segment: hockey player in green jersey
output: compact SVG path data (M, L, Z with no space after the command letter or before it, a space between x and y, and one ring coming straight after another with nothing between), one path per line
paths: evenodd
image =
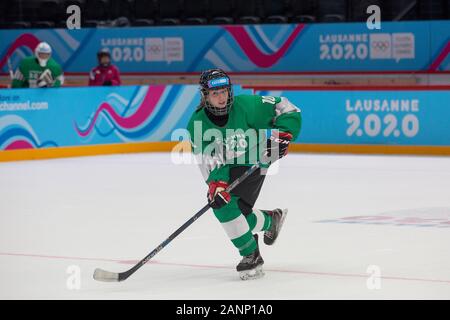
M234 96L230 79L222 69L213 69L204 71L200 78L201 102L189 121L188 128L191 140L192 150L208 186L207 199L213 209L214 214L221 224L233 244L243 258L236 268L243 280L259 278L264 274L262 267L264 262L258 247L258 232L264 232L264 243L271 246L277 239L287 213L287 209L261 210L254 207L265 178L265 172L269 165L287 154L289 143L298 137L301 126L301 111L284 97L278 97L251 95L242 95ZM246 179L229 193L225 191L227 187L257 161L265 164ZM268 137L265 132L270 128L277 133Z
M21 62L18 69L15 73L12 83L12 88L33 88L54 87L58 87L62 85L64 81L63 73L60 65L53 59L51 57L52 50L49 44L45 42L40 42L35 50L35 55L30 57L24 58Z

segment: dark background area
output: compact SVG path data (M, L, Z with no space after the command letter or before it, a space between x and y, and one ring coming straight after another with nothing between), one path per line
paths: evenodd
M66 27L66 20L68 16L65 9L70 5L75 4L79 6L81 10L82 27L114 27L168 25L241 24L272 23L297 23L366 21L367 17L366 8L370 5L378 5L381 9L381 21L435 20L450 19L450 0L88 0L1 0L0 5L0 28L49 28Z

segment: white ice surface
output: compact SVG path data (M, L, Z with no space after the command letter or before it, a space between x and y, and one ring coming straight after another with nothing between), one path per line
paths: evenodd
M262 279L244 282L239 279L234 267L240 258L211 212L209 211L129 279L120 283L105 283L93 281L92 275L96 266L111 271L123 271L143 257L205 204L206 188L198 168L193 165L173 165L168 154L150 153L7 163L0 163L0 299L334 299L450 299L450 228L360 224L320 223L320 220L421 209L422 215L437 209L450 211L450 158L419 157L325 155L304 155L292 154L281 160L279 174L267 177L256 206L263 209L287 207L289 212L282 234L274 247L260 246L265 262L266 276ZM369 289L367 268L372 265L378 266L381 272L380 289ZM70 290L67 284L76 284L71 266L80 267L80 288Z

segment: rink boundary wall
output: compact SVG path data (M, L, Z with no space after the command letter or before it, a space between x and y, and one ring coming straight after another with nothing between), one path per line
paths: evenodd
M182 144L177 146L178 142L145 142L143 143L125 143L102 145L79 146L65 147L55 147L39 149L32 149L12 150L0 152L0 162L24 160L33 160L88 156L104 155L126 153L161 152L172 152L176 146L176 150L190 151L190 147ZM373 154L396 155L450 156L450 146L405 146L383 145L368 145L324 144L308 144L292 143L289 150L292 153L333 153L356 154Z
M191 113L197 106L199 99L197 85L171 85L166 86L136 86L42 89L17 89L3 90L0 102L25 103L45 103L45 108L29 109L18 111L3 110L0 114L0 161L28 160L141 152L170 152L179 140L186 141L185 130L181 136L177 129L185 128ZM236 93L282 96L299 103L304 118L300 139L292 142L291 152L371 154L422 155L450 156L450 146L448 138L450 133L450 110L445 102L450 100L450 90L420 90L416 92L409 90L360 90L353 91L329 90L327 95L319 94L323 102L317 107L317 91L278 90L251 90L235 86ZM385 127L379 127L375 133L363 124L372 111L351 109L347 111L346 100L353 102L359 100L392 99L417 100L416 111L412 106L405 112L397 110L394 114L396 122L400 124L408 115L413 115L417 121L416 131L397 124L395 130L385 135ZM356 115L361 119L358 130L348 120L349 115ZM384 125L384 114L378 113L376 120ZM79 104L79 97L83 97L83 108Z

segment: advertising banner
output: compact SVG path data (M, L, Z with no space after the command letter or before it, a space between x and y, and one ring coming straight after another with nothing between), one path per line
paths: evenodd
M123 73L197 73L208 68L218 67L231 72L277 72L281 73L304 72L419 72L435 72L450 71L450 21L421 21L419 22L382 22L380 30L369 30L365 23L251 25L238 25L128 28L91 28L75 30L57 29L0 30L0 69L3 74L9 72L9 68L16 69L21 59L31 54L40 41L47 41L53 47L53 56L61 65L66 73L88 73L97 63L96 53L101 49L109 49L113 61Z

